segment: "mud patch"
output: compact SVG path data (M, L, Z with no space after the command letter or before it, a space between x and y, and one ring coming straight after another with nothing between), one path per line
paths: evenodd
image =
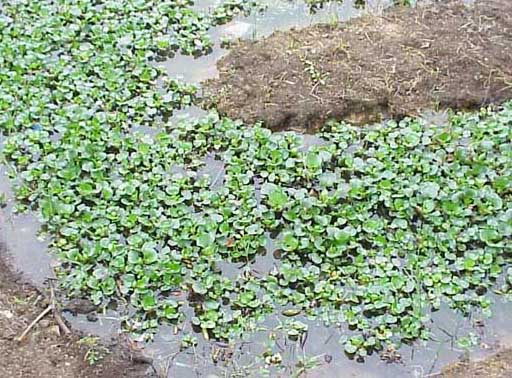
M480 361L469 361L459 362L444 369L442 373L434 377L438 378L474 378L478 377L495 378L506 378L512 376L512 349L505 349L494 356Z
M452 1L415 8L394 8L380 17L369 15L338 25L318 25L303 29L276 33L260 41L242 41L235 45L230 53L218 62L220 77L205 82L203 90L205 107L216 107L221 113L250 123L261 120L268 127L275 130L289 129L313 132L328 119L342 119L357 123L367 123L390 117L395 118L418 114L421 110L447 108L468 109L491 103L496 103L512 97L512 2L508 0L480 0L470 7L459 1Z
M58 326L50 316L44 318L36 325L22 342L18 342L16 338L45 308L48 304L43 293L21 280L19 276L11 272L5 261L5 251L0 244L0 353L1 357L0 372L0 377L79 377L83 378L96 377L110 378L121 377L135 378L152 376L149 365L132 361L138 356L133 353L118 340L113 340L109 345L84 343L84 335L75 332L70 336L58 335ZM102 354L103 358L91 366L87 361L87 354L94 353Z

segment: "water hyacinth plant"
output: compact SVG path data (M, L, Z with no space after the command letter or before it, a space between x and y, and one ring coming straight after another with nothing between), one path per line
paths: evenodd
M476 114L454 115L440 127L419 119L409 119L364 129L331 121L320 134L325 144L304 149L302 136L292 132L274 133L258 125L248 126L212 113L200 120L166 124L166 115L193 102L196 88L169 78L152 64L159 58L179 50L189 54L205 53L211 45L207 29L239 9L230 3L226 17L220 10L212 17L192 10L188 1L94 1L86 0L30 1L22 0L2 5L0 19L0 129L5 136L2 153L10 164L18 210L36 211L50 240L50 249L62 262L60 278L69 295L86 297L100 307L115 302L127 310L124 325L127 330L149 337L162 322L181 326L187 321L207 339L234 340L252 332L269 314L283 314L282 327L291 338L300 338L308 328L299 315L345 326L344 352L362 357L387 346L427 338L430 313L446 303L463 314L476 307L484 314L491 313L490 289L508 293L511 283L509 266L512 249L512 103ZM208 156L223 162L222 183L203 169ZM155 126L155 136L132 131L135 126ZM198 341L188 334L182 345L193 345ZM183 307L191 307L194 316L187 318Z

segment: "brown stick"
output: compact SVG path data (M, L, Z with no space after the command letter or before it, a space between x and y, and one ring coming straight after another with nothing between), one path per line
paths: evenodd
M50 288L50 304L33 320L20 336L16 337L15 340L19 342L23 341L32 328L51 311L54 318L60 329L67 335L72 333L70 329L69 329L60 315L55 295L53 283L55 279L53 277L48 279Z
M24 340L24 339L33 327L52 310L52 305L50 305L34 319L19 337L16 337L16 341L20 342Z
M50 304L54 318L61 330L67 335L71 334L71 330L69 329L60 315L55 297L55 295L53 285L53 280L50 280Z

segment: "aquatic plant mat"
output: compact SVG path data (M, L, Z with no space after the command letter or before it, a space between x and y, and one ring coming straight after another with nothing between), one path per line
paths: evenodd
M205 82L206 105L215 105L222 114L251 123L260 120L271 129L317 130L328 118L349 120L358 123L365 123L385 117L395 118L415 114L424 109L447 108L473 108L492 102L499 102L512 96L512 2L507 0L480 0L473 6L464 6L461 1L437 2L431 6L414 8L392 8L381 17L367 16L336 25L318 25L303 29L276 33L260 41L243 41L232 47L231 52L218 63L220 78Z
M272 314L283 314L281 328L291 338L304 338L308 326L296 316L305 316L342 327L345 352L363 357L368 353L429 336L429 313L446 303L464 313L479 309L473 316L488 316L492 308L487 292L492 288L507 294L512 276L503 276L510 260L512 225L512 142L511 137L512 103L501 111L453 117L441 127L413 119L368 130L337 123L328 124L322 134L325 145L302 149L302 138L294 133L275 133L260 127L251 128L214 115L194 123L182 123L153 137L115 132L94 124L69 131L63 140L52 142L44 131L30 131L32 144L24 147L14 138L5 145L5 154L27 173L17 198L38 197L42 217L53 236L52 246L61 258L66 273L62 277L69 292L89 296L97 305L107 305L113 298L125 299L133 308L125 324L130 331L148 333L163 321L187 328L188 321L208 339L235 340L257 329L259 323ZM222 172L209 177L200 168L208 153L225 164ZM43 149L47 155L23 169L22 160ZM80 162L97 165L93 175L88 173L78 176ZM187 169L187 173L173 173L173 165ZM189 334L186 345L198 341Z

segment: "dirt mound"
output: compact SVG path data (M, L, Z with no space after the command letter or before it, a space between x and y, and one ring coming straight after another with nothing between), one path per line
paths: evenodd
M477 361L462 361L446 367L439 375L434 376L434 378L508 378L512 376L512 349L505 349L495 355L483 360Z
M469 7L458 1L440 2L429 6L414 8L394 8L380 17L370 15L338 25L319 25L300 30L278 32L258 42L243 41L234 46L231 52L218 63L220 78L204 82L205 106L215 106L223 114L249 122L262 120L268 128L314 131L329 118L343 119L356 123L366 123L389 117L397 118L417 114L420 110L446 108L468 109L491 103L499 102L512 97L512 0L481 0Z

